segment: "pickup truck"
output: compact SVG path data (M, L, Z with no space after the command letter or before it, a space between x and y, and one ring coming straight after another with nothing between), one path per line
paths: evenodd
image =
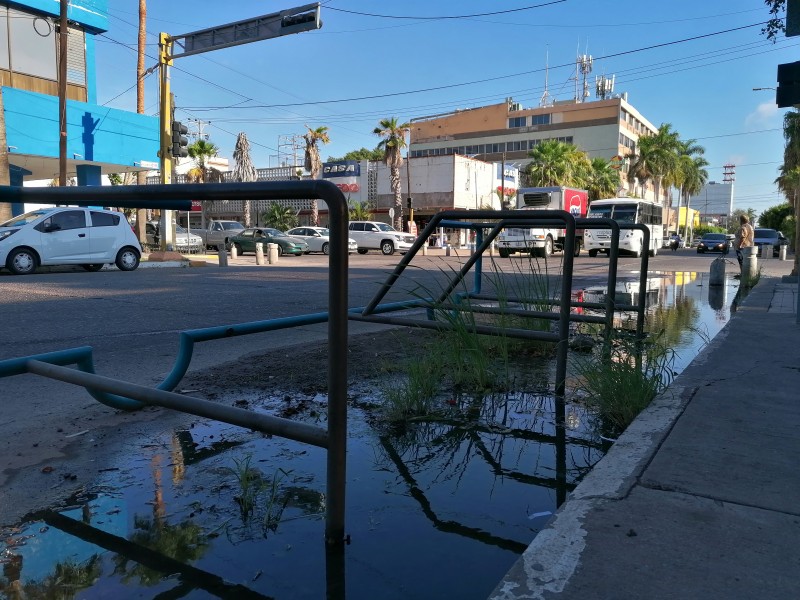
M228 239L240 233L244 230L244 226L240 223L236 221L224 220L211 220L207 225L207 229L191 229L192 233L200 236L203 240L204 245L207 249L216 250L221 244L228 248Z

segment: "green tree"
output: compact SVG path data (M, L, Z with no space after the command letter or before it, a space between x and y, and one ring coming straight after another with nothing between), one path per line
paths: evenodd
M262 216L262 218L266 226L285 231L298 225L298 217L296 212L292 209L276 202L272 202Z
M785 32L785 18L786 4L787 0L764 0L764 2L769 8L770 17L765 26L761 31L771 41L775 42L779 33Z
M118 173L109 173L108 177L110 185L115 186L123 185L123 177Z
M693 140L679 141L677 162L669 180L679 188L678 203L678 216L683 199L685 200L687 217L685 223L684 238L688 240L690 236L689 229L690 222L688 218L691 196L700 193L708 179L708 173L705 168L709 163L703 156L705 149Z
M561 186L569 186L582 187L585 183L587 174L591 168L591 164L585 153L572 144L569 144L555 140L547 140L534 147L527 155L533 160L524 168L523 175L527 185L538 187Z
M200 183L210 182L214 177L211 172L216 170L208 167L208 160L218 155L219 150L217 146L209 141L201 139L200 138L187 147L189 156L195 161L195 167L186 175L193 181Z
M372 133L382 138L377 147L385 152L384 162L390 170L390 184L394 197L394 221L393 226L398 230L402 230L403 216L402 190L401 186L400 169L403 163L401 150L407 146L405 136L410 130L410 123L399 123L395 117L382 119Z
M372 150L362 147L361 149L348 152L344 156L340 158L329 156L327 162L336 162L350 160L354 160L359 161L363 160L376 161L384 161L385 157L385 151L379 147Z
M781 231L781 227L784 225L784 221L793 214L793 207L788 203L784 203L779 205L771 207L767 209L759 215L758 220L759 227L775 229Z
M662 187L665 181L672 181L677 168L680 145L678 133L672 130L672 125L668 123L661 125L655 135L640 136L636 151L629 155L631 160L628 176L629 182L634 184L638 178L643 189L649 181L653 183L656 201L661 203Z
M362 221L371 220L372 216L372 207L370 203L365 201L366 202L356 202L349 205L349 220L354 221Z
M784 114L783 129L785 143L783 164L780 168L780 174L776 181L780 189L793 206L795 227L793 232L786 234L794 239L795 256L792 274L796 276L800 273L800 228L796 227L800 219L800 112L793 110Z
M319 144L326 144L330 142L330 138L328 134L328 127L322 126L315 129L306 126L307 132L304 136L305 144L304 166L310 172L312 180L319 178L322 168L322 164L319 151ZM312 219L312 224L316 226L319 224L318 205L317 199L312 199Z
M609 161L603 158L597 157L591 159L589 172L588 172L583 187L588 191L588 197L590 202L597 199L616 197L620 184L620 176L618 171L612 168Z

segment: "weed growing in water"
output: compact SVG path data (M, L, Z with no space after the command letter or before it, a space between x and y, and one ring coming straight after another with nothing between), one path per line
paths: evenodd
M538 261L529 260L525 269L525 262L513 261L512 273L505 272L492 260L493 272L484 276L497 299L496 304L470 297L464 280L442 300L434 300L429 309L435 320L448 325L438 335L432 344L409 359L400 380L395 380L384 388L385 414L389 420L396 421L433 414L447 408L436 404L435 399L446 386L452 386L454 392L482 393L508 389L512 380L511 359L521 356L550 356L554 347L552 342L517 339L503 333L511 329L550 331L551 320L508 314L511 308L549 313L556 302L546 263L543 272ZM418 284L410 293L421 300L440 299L444 293L445 287L433 291ZM478 334L477 327L489 325L498 329L495 335ZM451 281L457 272L451 269L446 280ZM496 312L487 312L486 305Z
M642 341L629 334L617 332L612 337L610 345L604 348L600 343L593 354L576 361L575 367L580 380L574 390L583 396L589 407L596 411L600 419L603 435L617 437L657 395L665 391L674 378L675 353L665 345L663 332L649 335Z
M289 500L288 496L284 497L282 503L280 499L280 481L291 472L280 468L274 474L270 483L265 485L267 493L266 510L263 524L265 528L274 532L279 524L285 508Z
M241 459L233 458L235 467L227 469L234 475L239 488L239 493L233 497L239 506L243 520L247 520L255 507L257 499L261 492L264 484L261 472L257 469L250 466L252 455L248 455Z

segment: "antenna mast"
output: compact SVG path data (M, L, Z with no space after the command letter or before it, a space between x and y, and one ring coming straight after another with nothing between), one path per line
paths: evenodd
M593 64L593 58L589 55L580 55L576 61L576 90L575 101L576 103L583 102L585 98L590 97L589 88L587 78L587 76L591 73ZM580 97L578 93L578 71L583 77L583 90Z
M540 107L547 107L550 103L550 96L548 90L549 61L549 47L546 52L546 59L545 80L545 84L543 93L540 100Z

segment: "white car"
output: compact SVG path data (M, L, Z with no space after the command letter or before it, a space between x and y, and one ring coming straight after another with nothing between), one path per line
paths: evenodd
M328 228L310 226L305 227L298 227L288 230L286 234L303 240L309 245L309 252L321 252L327 256L330 251L329 240L330 232ZM348 254L358 251L358 243L353 239L348 237Z
M202 237L196 234L188 232L184 227L176 224L175 235L174 248L177 252L188 253L202 253L205 249L205 244ZM159 225L158 221L147 222L146 229L147 243L158 247L160 240Z
M396 251L404 253L410 249L417 238L413 235L398 231L388 224L375 221L350 221L349 226L349 235L357 241L359 254L365 254L371 249L379 249L385 255L392 255Z
M34 272L38 266L59 265L79 265L88 271L98 271L106 264L115 264L122 271L133 271L139 266L142 249L123 213L91 208L57 207L34 210L0 224L0 264L15 274L29 274Z

